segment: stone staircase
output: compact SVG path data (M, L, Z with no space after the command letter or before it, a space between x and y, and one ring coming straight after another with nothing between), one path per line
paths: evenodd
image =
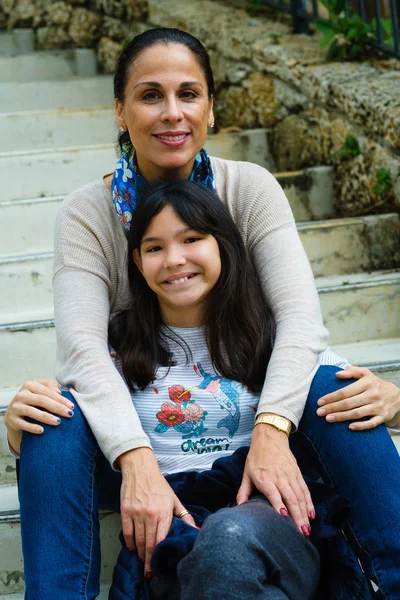
M55 344L51 279L53 248L53 228L55 213L64 195L75 188L112 170L116 159L115 141L117 132L113 119L112 78L89 73L83 78L70 52L1 57L0 62L0 344L2 355L0 371L0 599L21 600L23 589L23 572L19 532L19 518L15 463L8 454L3 417L8 403L24 380L54 376ZM312 266L320 296L325 323L331 332L331 345L354 364L368 366L383 377L400 385L400 278L398 255L400 232L398 215L390 214L349 219L333 219L332 174L330 167L318 167L299 172L276 174L290 200L298 225L298 229ZM252 130L243 132L210 136L206 146L211 154L227 158L252 161L271 169L273 164L265 130ZM118 550L119 515L103 513L101 517L101 532L103 543L102 598L107 598L107 587Z

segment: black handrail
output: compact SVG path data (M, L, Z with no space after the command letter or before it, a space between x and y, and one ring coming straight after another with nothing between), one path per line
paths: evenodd
M291 15L293 28L293 33L310 34L309 22L315 21L320 17L318 4L318 0L259 0L260 3ZM386 54L400 59L400 41L398 7L397 4L400 0L388 0L388 7L390 15L384 19L390 19L392 26L392 40L389 45L384 38L384 31L381 12L381 0L369 0L368 8L373 9L376 26L376 40L372 40L368 44ZM357 12L365 22L369 21L366 8L365 0L357 0ZM354 2L350 10L355 11ZM346 8L348 11L348 5L346 1Z

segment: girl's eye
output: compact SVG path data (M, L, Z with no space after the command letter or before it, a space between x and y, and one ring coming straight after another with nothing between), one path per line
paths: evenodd
M148 101L153 101L158 99L159 98L159 94L157 92L153 91L148 91L150 92L146 92L143 96L143 100Z
M185 243L189 243L190 244L200 240L202 238L198 237L190 237L185 240Z
M154 246L156 247L151 247L147 249L146 248L146 253L152 253L157 252L162 249L161 248L160 246Z

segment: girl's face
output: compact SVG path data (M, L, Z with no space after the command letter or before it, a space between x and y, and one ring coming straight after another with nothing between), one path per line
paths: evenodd
M147 181L170 179L189 179L196 154L204 145L207 134L207 128L213 123L212 100L208 96L207 83L203 72L194 55L186 46L176 43L162 43L144 50L134 62L126 85L124 102L115 101L117 125L129 131L130 137L135 148L140 171Z
M219 248L216 240L213 236L201 233L190 228L187 223L180 218L171 206L167 206L153 218L141 241L140 252L136 249L133 255L136 264L144 276L149 287L157 294L161 312L165 324L178 327L196 327L204 324L204 316L208 296L218 280L221 272L221 264Z

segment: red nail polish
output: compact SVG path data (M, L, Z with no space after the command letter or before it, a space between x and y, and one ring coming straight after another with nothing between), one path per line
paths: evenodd
M305 525L305 524L301 526L301 530L304 536L309 537L311 532L310 527L309 525Z
M313 510L312 509L309 513L309 515L310 519L314 520L316 517L315 511Z
M284 517L288 517L288 512L285 508L281 508L279 512L280 512L280 514Z

